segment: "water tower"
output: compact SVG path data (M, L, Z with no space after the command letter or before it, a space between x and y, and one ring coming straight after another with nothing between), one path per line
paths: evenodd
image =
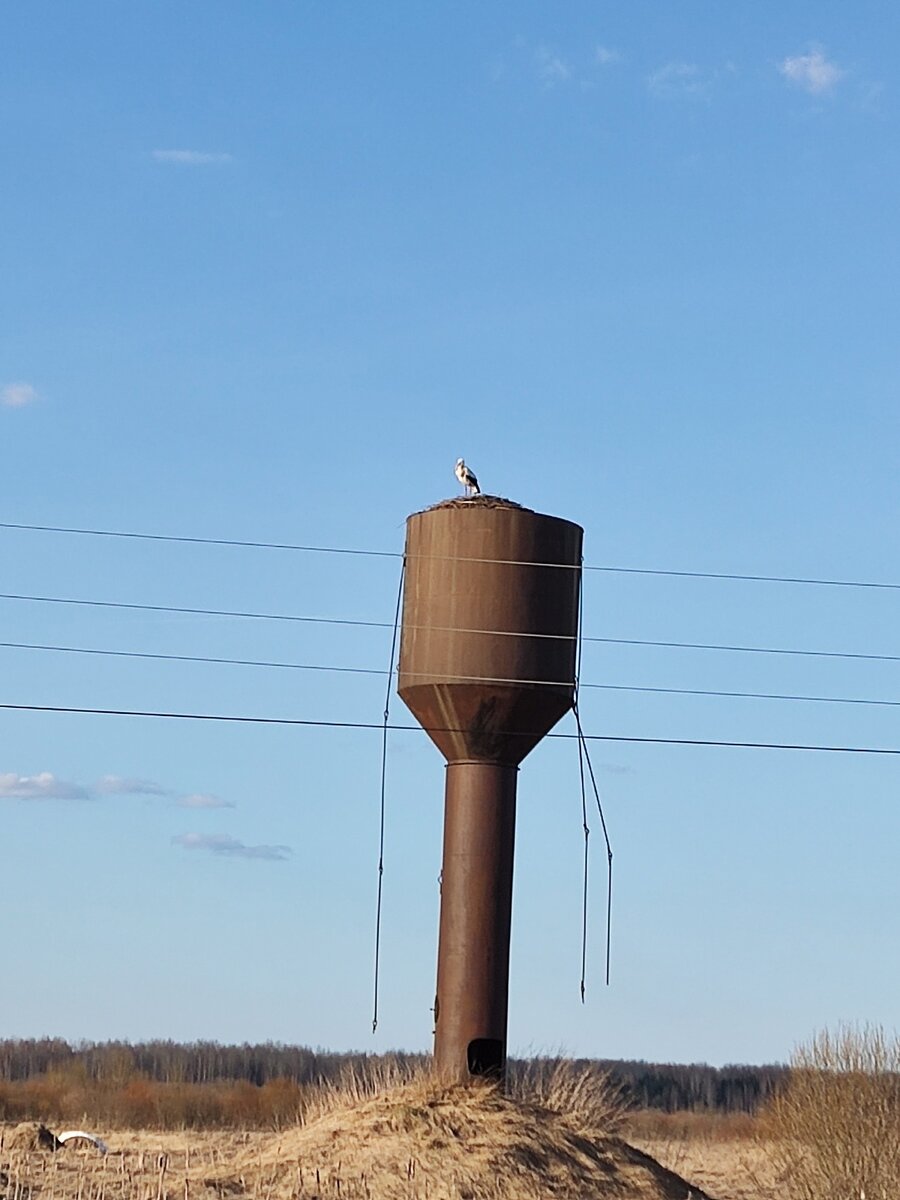
M579 616L582 528L572 522L537 513L491 496L444 502L408 518L398 693L447 760L434 1048L435 1070L452 1079L505 1073L509 963L517 772L519 764L573 705Z

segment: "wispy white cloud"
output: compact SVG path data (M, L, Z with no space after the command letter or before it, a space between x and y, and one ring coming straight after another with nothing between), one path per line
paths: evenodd
M86 800L91 798L90 793L87 789L77 784L59 779L49 771L30 776L22 776L12 772L0 773L0 799L40 800L45 799Z
M230 153L200 151L184 149L157 149L152 151L152 157L158 162L182 165L223 165L233 161L233 157Z
M612 65L622 61L623 56L618 50L602 45L598 45L595 50L594 61L602 66Z
M647 77L647 85L651 93L658 97L691 96L702 96L708 93L711 81L696 64L679 61L673 61L663 65Z
M176 797L177 806L195 810L233 808L234 804L211 793L179 794L153 780L107 773L94 783L86 785L59 779L49 771L30 776L21 776L13 772L0 773L0 799L39 799L48 798L79 800L119 796Z
M103 795L140 795L163 796L168 794L167 790L157 783L152 781L126 777L110 774L101 778L96 786L96 793Z
M558 84L566 83L572 77L572 69L569 63L554 50L547 46L539 46L535 52L538 77L546 87L552 87Z
M172 838L173 844L179 845L188 850L204 850L218 856L275 861L285 861L292 853L291 847L283 845L249 845L228 835L217 834L185 833Z
M521 79L523 70L528 81L536 80L544 91L561 88L591 91L596 85L598 70L623 61L625 57L618 49L598 43L585 46L561 48L551 43L534 43L522 35L517 35L502 57L498 57L488 64L488 74L493 83Z
M211 809L234 808L235 806L232 802L226 801L211 793L194 793L180 797L177 802L178 807L190 809Z
M788 81L813 95L819 95L832 91L846 72L827 59L821 48L815 47L807 54L786 57L779 65L779 71Z
M0 388L0 402L3 406L15 408L23 407L37 400L39 395L36 390L31 384L24 382L11 382Z
M633 774L635 769L631 766L626 765L613 762L601 762L599 765L600 770L607 774L616 775Z

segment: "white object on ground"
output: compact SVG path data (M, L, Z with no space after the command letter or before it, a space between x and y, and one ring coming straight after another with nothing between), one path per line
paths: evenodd
M69 1130L56 1135L59 1142L64 1144L73 1139L84 1139L90 1142L103 1154L108 1153L108 1147L101 1139L90 1133L79 1130Z

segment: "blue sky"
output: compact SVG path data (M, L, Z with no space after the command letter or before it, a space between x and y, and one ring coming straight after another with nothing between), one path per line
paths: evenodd
M401 551L405 516L456 491L452 463L464 454L487 490L583 524L589 565L897 582L898 414L898 11L871 3L414 4L33 2L3 5L0 89L0 514L2 521ZM441 758L421 733L391 736L380 1022L370 1033L380 735L374 731L228 725L0 710L0 803L4 856L2 1035L292 1041L341 1049L428 1046L434 982L443 777ZM595 829L588 1004L578 1002L581 824L575 744L562 738L539 746L521 770L510 1016L510 1049L717 1063L782 1059L816 1028L845 1019L897 1023L897 759L608 741L593 749L617 859L612 987L603 988L603 864ZM82 537L0 528L3 593L390 622L398 560ZM584 580L588 636L898 655L897 591L592 572ZM154 709L377 723L386 681L374 675L112 658L0 647L0 701L11 704ZM4 642L387 669L390 630L0 600ZM896 708L593 690L583 692L584 727L595 735L897 747ZM584 683L900 700L896 662L587 644Z

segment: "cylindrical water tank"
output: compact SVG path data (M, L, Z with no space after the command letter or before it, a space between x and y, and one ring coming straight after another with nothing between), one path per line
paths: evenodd
M441 905L435 1019L435 1066L443 1076L460 1079L505 1071L517 766L573 703L580 596L582 529L571 522L537 513L489 496L446 502L408 518L398 692L447 760Z
M407 523L406 562L398 692L449 762L477 759L518 764L571 706L573 700L580 589L582 529L574 523L534 512L506 502L478 498L445 503L410 517Z

